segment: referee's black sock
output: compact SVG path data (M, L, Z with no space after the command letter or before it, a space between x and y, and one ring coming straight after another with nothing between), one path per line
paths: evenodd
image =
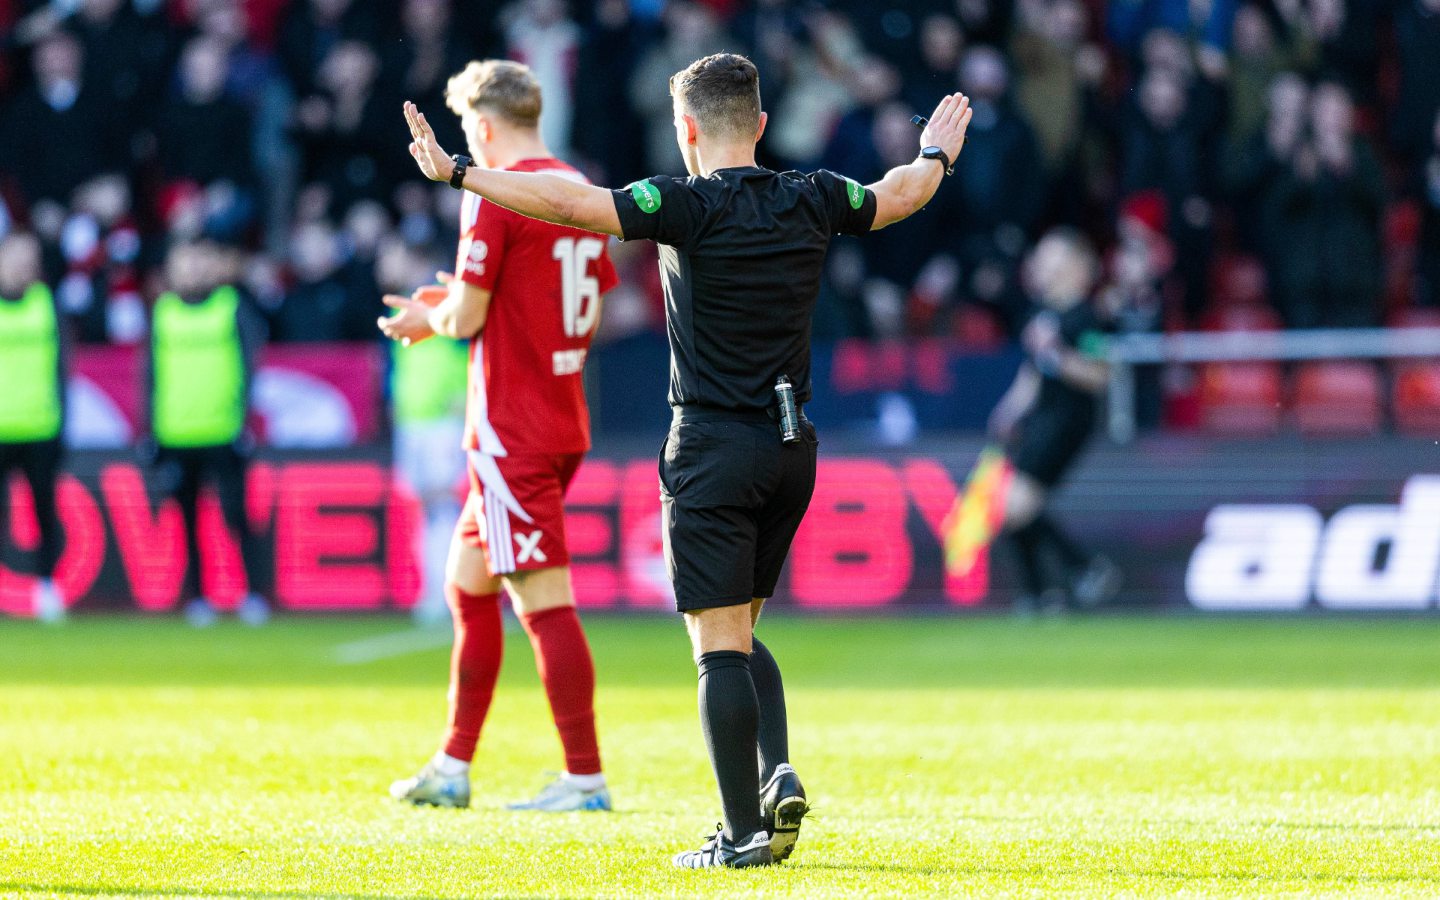
M1078 572L1090 563L1090 556L1062 529L1049 513L1042 511L1029 527L1039 535L1040 539L1049 544L1067 569Z
M1039 529L1032 522L1011 531L1011 538L1018 556L1022 586L1028 595L1038 598L1046 589L1046 581L1040 547L1042 539Z
M759 705L750 667L750 655L736 651L711 651L699 657L699 705L702 728L718 783L724 814L727 839L738 842L761 830L759 796L760 783L755 761L759 716Z
M773 655L759 639L754 638L750 666L759 706L758 751L761 785L766 784L780 764L789 762L788 745L788 722L781 674Z

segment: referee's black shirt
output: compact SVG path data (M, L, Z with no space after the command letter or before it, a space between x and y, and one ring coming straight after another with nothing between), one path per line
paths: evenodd
M766 409L775 403L774 384L780 373L789 376L799 403L811 397L810 348L811 321L829 241L836 234L862 235L870 230L877 207L872 191L830 171L777 173L760 167L735 167L681 179L658 175L613 192L624 240L651 239L660 244L660 267L667 308L667 328L671 354L669 401L672 406L697 405L736 410Z

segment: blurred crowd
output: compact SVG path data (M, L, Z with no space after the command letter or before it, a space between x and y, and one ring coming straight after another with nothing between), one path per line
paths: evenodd
M746 51L759 65L769 124L760 153L770 167L833 169L865 183L915 156L918 135L909 118L957 87L971 96L975 113L962 163L924 213L865 241L838 241L817 320L817 335L835 337L953 336L980 345L1014 336L1027 309L1017 263L1046 226L1074 224L1106 250L1105 306L1125 330L1222 327L1237 309L1295 328L1382 325L1415 307L1440 306L1440 0L573 0L0 0L0 231L31 230L43 240L47 278L81 341L127 343L143 340L167 245L199 236L237 250L226 259L280 341L375 340L380 294L421 285L452 263L459 194L420 179L407 153L401 100L418 101L452 153L464 146L442 99L446 78L476 56L507 56L531 65L544 87L543 133L553 150L611 187L657 172L683 172L673 135L667 77L698 56L724 49ZM622 245L616 252L625 285L608 301L602 339L660 327L662 314L650 247Z

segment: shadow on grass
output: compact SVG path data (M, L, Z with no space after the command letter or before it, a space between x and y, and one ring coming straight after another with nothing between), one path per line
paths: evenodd
M855 873L882 873L896 875L927 876L951 876L958 877L980 871L972 867L921 865L909 865L890 863L875 863L857 862L853 863L833 862L805 863L787 864L786 868L798 871L821 871Z
M1429 824L1377 823L1352 822L1348 823L1265 820L1253 820L1234 823L1245 828L1268 829L1279 829L1289 831L1344 831L1403 834L1410 833L1420 835L1440 831L1440 823ZM957 821L987 824L1023 824L1049 821L1048 817L1038 815L1022 816L968 814L957 817ZM1190 828L1207 829L1215 827L1216 822L1205 820L1179 819L1147 820L1147 821Z
M411 900L444 900L440 895L338 894L329 894L304 891L269 891L207 890L171 885L143 887L119 887L96 885L81 885L20 882L0 882L0 892L35 893L58 895L104 896L143 896L164 895L184 897L209 898L219 897L264 898L301 898L330 897L348 900Z
M1440 877L1419 873L1397 873L1372 875L1337 873L1312 874L1298 872L1286 875L1257 871L1236 871L1204 872L1157 868L1083 867L1061 867L1045 864L931 866L858 862L854 863L816 863L795 865L796 870L856 873L883 873L891 875L933 877L1002 876L1020 881L1065 876L1092 879L1162 879L1168 881L1282 883L1293 881L1310 882L1318 887L1328 885L1358 886L1414 883L1431 885L1440 883Z

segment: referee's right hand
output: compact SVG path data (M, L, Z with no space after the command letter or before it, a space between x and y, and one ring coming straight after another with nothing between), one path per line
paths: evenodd
M958 92L946 96L940 101L922 132L920 139L920 147L939 146L952 162L957 158L963 147L971 113L968 97Z

